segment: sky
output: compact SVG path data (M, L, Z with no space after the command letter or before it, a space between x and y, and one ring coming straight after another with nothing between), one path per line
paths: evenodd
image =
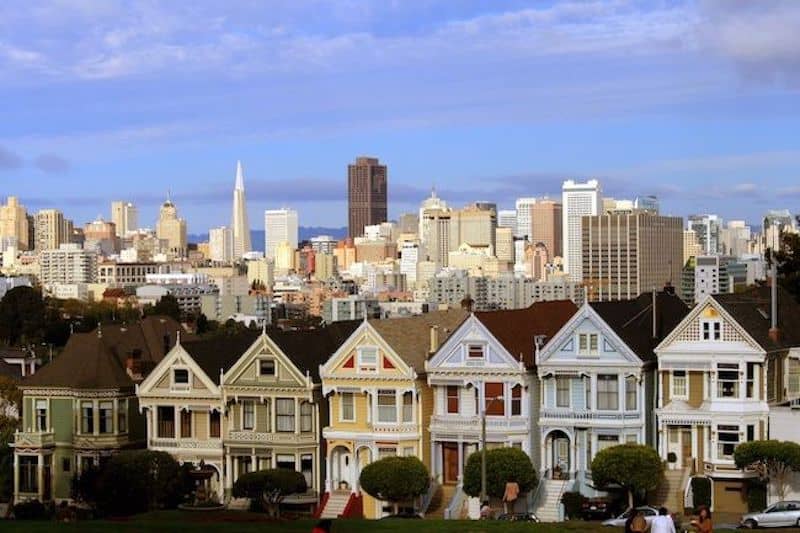
M433 186L452 205L488 199L508 209L518 196L559 195L562 180L598 178L607 197L657 194L665 214L683 215L702 211L755 223L768 208L787 208L797 213L800 191L800 0L746 0L533 2L489 0L231 0L224 1L3 0L0 13L0 195L17 194L29 210L58 206L79 225L109 213L111 200L131 200L139 206L141 226L153 226L159 205L170 192L193 234L230 222L236 160L243 162L250 220L254 229L263 228L263 209L289 206L300 211L300 225L341 226L346 224L346 168L357 155L373 155L389 166L390 217L415 210Z

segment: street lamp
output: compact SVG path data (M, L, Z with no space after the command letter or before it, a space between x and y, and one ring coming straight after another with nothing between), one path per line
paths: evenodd
M480 503L482 506L487 497L486 490L486 415L487 410L494 402L503 400L502 396L497 397L493 397L485 400L485 404L481 414L481 480Z

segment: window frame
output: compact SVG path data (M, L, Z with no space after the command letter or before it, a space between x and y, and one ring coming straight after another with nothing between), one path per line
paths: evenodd
M38 398L33 400L34 408L34 422L37 431L46 432L49 426L49 403L48 399ZM40 409L40 403L45 405ZM43 413L43 419L42 416L42 411Z
M356 351L356 359L357 367L359 372L373 372L377 373L379 364L380 354L379 350L377 346L359 346ZM364 361L364 355L367 353L374 353L374 363Z
M473 342L465 344L465 359L468 361L472 361L481 360L485 359L486 344Z
M300 433L306 433L313 432L313 403L305 401L300 403Z
M221 438L221 415L220 411L216 410L212 410L209 412L208 429L210 439L217 439ZM216 431L212 430L216 429Z
M339 421L344 422L355 422L356 418L355 399L355 393L351 392L340 392L339 411ZM349 398L351 417L349 418L345 417L346 398Z
M460 387L456 385L447 385L445 388L445 414L460 414Z
M191 439L193 435L193 422L192 411L187 409L181 409L179 412L179 419L180 429L179 438L184 439Z
M128 433L128 398L118 399L117 406L117 431L119 434Z
M294 433L297 427L297 413L295 398L276 398L275 401L276 432L283 433ZM291 422L291 429L281 429L281 425L285 425L287 421ZM281 406L289 406L289 408L283 412Z
M258 361L258 376L261 377L273 378L277 378L277 365L275 359L269 358L259 358ZM266 363L270 363L272 367L272 373L263 373L263 365Z
M94 402L89 400L82 400L80 403L80 409L81 425L80 423L81 434L88 435L94 434L95 427ZM86 410L88 405L88 411Z
M571 408L572 384L572 379L567 376L560 376L556 375L554 380L555 394L555 408ZM566 393L566 405L560 403L560 395ZM558 386L566 382L566 388L560 387Z
M396 391L392 389L378 389L375 395L375 399L377 410L377 423L398 423L398 404ZM388 413L390 408L394 414L393 418L391 419L382 415ZM388 403L381 403L382 397L385 401L390 397L392 401L391 405Z
M672 370L670 377L671 377L671 395L673 398L684 399L688 399L689 390L688 377L688 370ZM677 386L679 376L682 379L682 392L679 391ZM683 373L682 377L677 375L677 373Z
M255 400L251 399L243 399L241 402L241 427L243 431L255 431L256 422L255 405ZM251 417L252 415L252 419L251 423L246 425L246 422L250 422L249 418ZM248 407L252 409L252 413L247 412L249 411Z
M400 400L401 422L404 423L414 423L414 395L413 391L405 391L401 396Z
M700 333L703 341L718 341L722 339L722 324L720 319L705 319L701 321Z
M114 434L114 403L110 400L102 400L98 402L98 414L97 419L98 433L102 435ZM104 417L104 411L106 412Z
M582 333L577 333L578 338L577 343L578 348L577 352L578 356L587 357L595 357L599 356L600 351L599 347L600 343L599 333L586 332Z
M597 381L596 402L596 409L600 411L619 411L619 388L620 390L619 381L619 375L615 374L597 374ZM601 383L613 383L616 385L615 390L601 390ZM613 407L602 407L612 402L607 401L612 397L614 398ZM603 397L606 401L601 402L601 395L605 395Z
M505 392L505 383L501 382L484 382L483 390L484 394L483 401L483 408L487 416L505 416L506 411L505 406L506 401ZM491 385L493 387L500 386L500 396L494 395L490 397L488 393L488 389ZM491 401L496 398L498 401Z
M740 378L741 366L737 363L718 363L716 369L715 368L717 385L716 392L716 398L719 399L736 400L740 398L741 394L739 379ZM733 385L733 389L732 394L725 394L724 383L729 383ZM723 379L722 377L722 373L735 375L735 379L731 379L730 377Z
M522 389L522 385L516 383L511 389L511 403L510 416L522 416L522 403L523 405L522 396L523 398Z
M717 436L717 459L719 460L732 461L734 452L736 448L741 442L741 437L740 435L741 427L737 425L718 425L715 427ZM722 435L735 435L735 440L726 438L725 440L722 439ZM729 454L724 453L725 446L732 446Z
M624 383L625 390L624 409L627 412L634 412L638 410L639 391L638 390L638 380L636 376L630 375L625 376ZM631 396L633 400L633 405L631 408L630 404Z
M191 372L189 368L184 366L176 366L171 369L171 390L175 391L186 392L191 391ZM178 382L176 378L178 372L186 372L186 383Z

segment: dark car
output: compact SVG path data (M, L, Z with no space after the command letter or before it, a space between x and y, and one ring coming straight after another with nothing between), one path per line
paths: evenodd
M423 518L420 514L408 511L401 511L396 514L388 515L381 518L382 519L421 519Z
M582 502L581 511L581 517L585 520L602 520L613 516L611 503L609 499L600 497L595 498L589 498Z
M538 523L539 521L538 517L533 513L509 513L507 514L502 514L496 518L500 520L516 522L531 522Z

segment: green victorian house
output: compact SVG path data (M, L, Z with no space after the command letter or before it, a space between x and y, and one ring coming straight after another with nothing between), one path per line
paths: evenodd
M118 450L146 446L144 420L139 410L134 388L174 345L181 325L171 318L151 316L135 324L98 327L94 332L73 334L61 355L19 384L23 394L23 409L22 430L16 433L14 443L14 502L36 499L43 501L59 501L71 499L71 479L91 465L100 465Z

